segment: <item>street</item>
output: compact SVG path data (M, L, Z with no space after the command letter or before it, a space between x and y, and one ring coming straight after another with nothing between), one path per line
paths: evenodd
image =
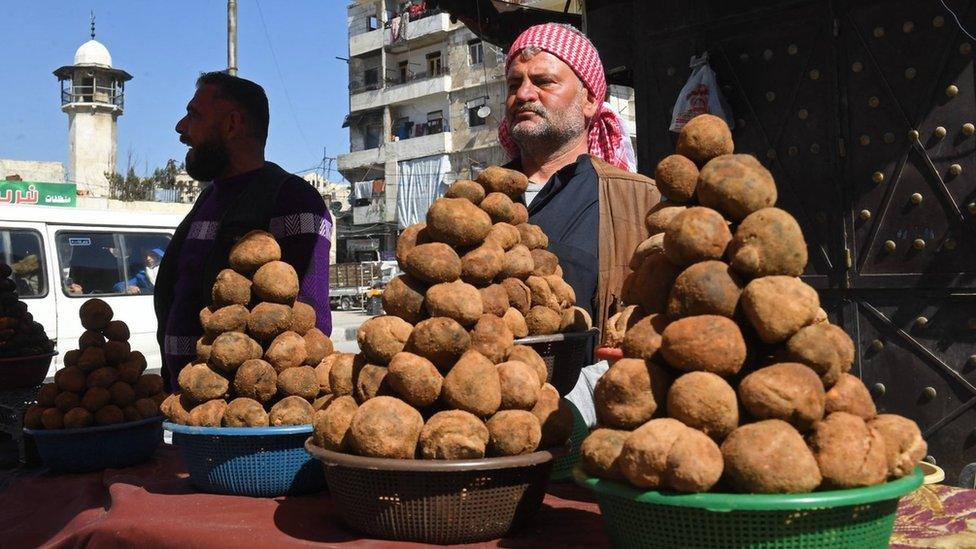
M331 338L335 348L338 351L355 353L359 351L356 339L356 334L359 327L362 323L370 317L364 310L341 311L332 310L332 324L333 328Z

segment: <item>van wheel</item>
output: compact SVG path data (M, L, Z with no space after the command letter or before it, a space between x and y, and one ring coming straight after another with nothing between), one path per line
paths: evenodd
M347 311L351 310L352 306L352 300L348 297L342 297L340 301L340 310Z

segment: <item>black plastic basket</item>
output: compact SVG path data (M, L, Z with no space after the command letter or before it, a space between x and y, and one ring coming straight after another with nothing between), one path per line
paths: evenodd
M534 349L544 360L548 371L549 381L556 388L560 395L565 395L573 389L579 377L581 368L593 364L594 349L599 331L594 328L587 331L539 336L531 336L515 340L515 344L528 346Z

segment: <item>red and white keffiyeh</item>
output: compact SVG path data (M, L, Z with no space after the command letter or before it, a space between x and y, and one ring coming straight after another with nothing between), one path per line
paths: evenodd
M536 47L555 56L567 64L581 80L584 85L602 104L596 114L591 120L587 139L589 153L602 159L619 168L633 171L633 152L630 147L629 136L625 135L623 121L605 100L607 88L603 67L597 51L583 35L562 24L547 23L530 27L516 39L509 51L506 60L506 71L519 53L525 48ZM500 143L512 158L519 157L519 149L510 136L506 117L499 125L498 132Z

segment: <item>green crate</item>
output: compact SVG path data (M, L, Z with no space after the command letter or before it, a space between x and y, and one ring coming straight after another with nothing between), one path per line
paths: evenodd
M921 469L917 467L910 476L871 487L797 494L741 494L719 493L684 494L672 492L644 491L625 484L589 477L578 467L573 471L574 481L595 491L609 535L615 547L786 548L886 548L892 532L899 498L921 486L923 479Z
M576 407L571 402L567 401L573 415L573 427L569 442L568 452L566 456L559 457L554 460L552 472L549 479L554 482L565 482L573 480L573 470L579 460L580 454L580 448L583 441L590 432L584 419Z

